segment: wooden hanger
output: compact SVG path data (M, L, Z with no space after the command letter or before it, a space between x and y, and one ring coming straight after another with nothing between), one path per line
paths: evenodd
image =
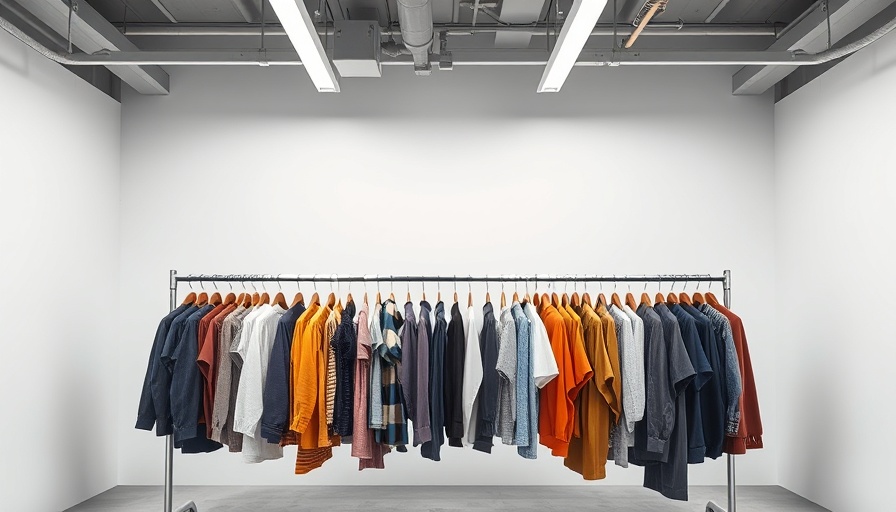
M641 294L640 303L648 306L652 306L652 303L649 296L646 292L645 292Z
M411 300L411 295L409 291L407 293L407 302L411 302L412 298ZM425 300L425 299L426 298L422 299Z
M454 303L458 303L458 296L456 290L453 295Z
M260 298L260 303L263 304L269 304L270 302L270 297L268 293L267 292L263 292Z
M590 294L587 291L583 293L582 298L582 303L592 307L592 302Z
M504 292L502 290L500 300L500 304L502 309L506 307L506 297Z
M565 308L569 303L569 296L566 294L568 293L563 293L563 295L561 297L561 306Z
M237 296L236 300L236 304L241 305L244 301L245 297L245 293L243 292L242 292Z
M669 304L678 304L679 301L677 296L674 293L670 292L667 296L665 301Z
M389 299L393 302L395 302L395 300L394 293L390 293L390 295Z
M181 305L188 305L193 304L196 302L197 298L197 294L193 292L190 292L184 299Z
M219 292L214 292L209 299L209 303L216 306L222 303L224 301L223 300Z
M346 305L353 302L353 297L350 291L347 295L346 300Z
M472 293L471 290L468 294L468 307L472 307L473 305L473 300Z
M207 293L205 292L201 292L198 296L197 300L195 304L197 306L201 307L207 304L209 298Z
M555 293L552 293L550 299L551 304L556 307L560 307L560 300L559 296Z
M377 292L376 299L376 303L378 304L382 304L382 301L380 292Z
M633 310L637 310L637 304L633 295L631 292L627 292L625 298L625 304L630 308Z
M599 308L601 305L606 306L608 303L605 296L601 291L598 295L595 306Z
M312 296L310 303L313 304L320 304L320 300L319 293L315 291Z
M252 293L252 306L256 306L259 304L261 295L257 292Z
M615 306L620 309L622 309L622 306L620 298L618 294L614 292L611 296L611 303Z
M328 296L327 303L327 307L329 308L333 308L336 302L336 298L335 294L331 292Z
M518 292L515 291L512 298L513 302L520 302L519 295L518 297Z
M485 301L486 303L490 303L491 301L489 292L488 291L486 292Z
M692 300L694 305L700 305L705 303L706 302L701 292L698 291L693 294Z
M540 298L538 294L539 293L534 293L531 297L531 302L533 306L538 307L540 303Z
M282 292L278 292L275 296L273 300L273 304L278 305L284 309L287 309L287 305L286 303L284 294Z
M293 301L290 307L293 307L300 303L304 303L304 298L302 292L298 292L295 296Z
M661 292L657 292L656 296L655 297L655 304L660 304L665 303L665 298Z
M678 297L680 303L689 305L693 305L692 304L691 300L687 293L683 292L681 292Z
M580 305L579 299L580 299L579 295L577 291L574 291L572 295L570 297L570 301L571 305L576 306Z
M713 292L709 291L705 293L705 298L707 303L712 306L719 306L721 305L718 301L716 297Z
M223 303L226 306L228 306L235 303L236 301L236 296L233 292L229 292L226 296Z

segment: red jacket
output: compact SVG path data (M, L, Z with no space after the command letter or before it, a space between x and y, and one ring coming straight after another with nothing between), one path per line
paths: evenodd
M745 454L747 449L758 449L763 447L762 436L762 426L759 405L748 346L742 320L736 315L722 305L712 300L712 306L729 319L738 357L743 388L743 392L740 399L740 422L736 437L726 437L724 451L730 454Z

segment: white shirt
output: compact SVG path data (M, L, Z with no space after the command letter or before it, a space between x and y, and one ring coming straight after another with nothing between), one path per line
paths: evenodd
M643 321L632 308L627 305L623 305L622 311L630 318L632 324L633 338L632 349L634 353L634 365L631 370L633 374L636 385L640 387L639 391L636 387L632 413L627 419L633 422L637 422L643 420L646 403L646 386L644 360L644 325Z
M535 384L537 388L541 389L559 374L557 363L553 353L545 326L530 302L522 308L530 322L530 341L533 360L533 372Z
M263 411L263 390L278 321L285 311L281 306L261 305L259 314L252 321L239 383L235 405L233 431L243 434L242 456L246 462L253 463L282 458L282 448L277 444L268 443L260 434L260 421Z
M473 444L476 436L476 428L478 396L483 376L483 370L479 337L482 326L482 319L475 313L474 306L469 306L468 311L468 316L462 393L464 429L468 433L467 440L468 444Z

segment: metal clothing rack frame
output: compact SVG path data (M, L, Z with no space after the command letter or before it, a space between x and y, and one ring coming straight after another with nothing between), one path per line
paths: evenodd
M529 282L537 283L542 282L607 282L614 283L627 282L656 283L719 282L723 283L723 300L725 307L730 307L731 271L726 269L720 277L704 274L613 275L609 276L595 275L495 275L465 276L459 275L447 276L354 275L282 274L278 275L240 274L218 275L195 275L179 276L176 270L171 270L169 278L170 310L175 310L178 283L207 282L215 283L220 282L329 282L335 284L342 282L352 283L363 282L402 282L413 283L436 282L482 282L486 283ZM164 496L163 512L198 512L198 506L191 500L176 509L172 509L173 499L173 462L174 444L172 435L166 435ZM711 501L706 506L706 512L736 512L736 484L734 455L727 453L727 495L728 509L723 508Z

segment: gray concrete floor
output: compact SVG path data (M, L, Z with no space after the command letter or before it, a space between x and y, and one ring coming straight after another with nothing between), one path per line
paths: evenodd
M690 502L669 501L657 493L637 486L471 487L436 486L375 487L368 486L177 486L174 493L174 508L192 499L201 512L248 511L324 510L331 512L363 510L367 512L437 512L460 511L466 512L517 511L561 512L584 511L661 511L665 512L704 511L707 501L713 500L724 507L726 496L723 486L697 486L689 488ZM72 508L68 512L104 512L109 511L158 512L162 505L162 488L155 486L118 486ZM738 486L738 512L823 512L827 510L779 486Z

